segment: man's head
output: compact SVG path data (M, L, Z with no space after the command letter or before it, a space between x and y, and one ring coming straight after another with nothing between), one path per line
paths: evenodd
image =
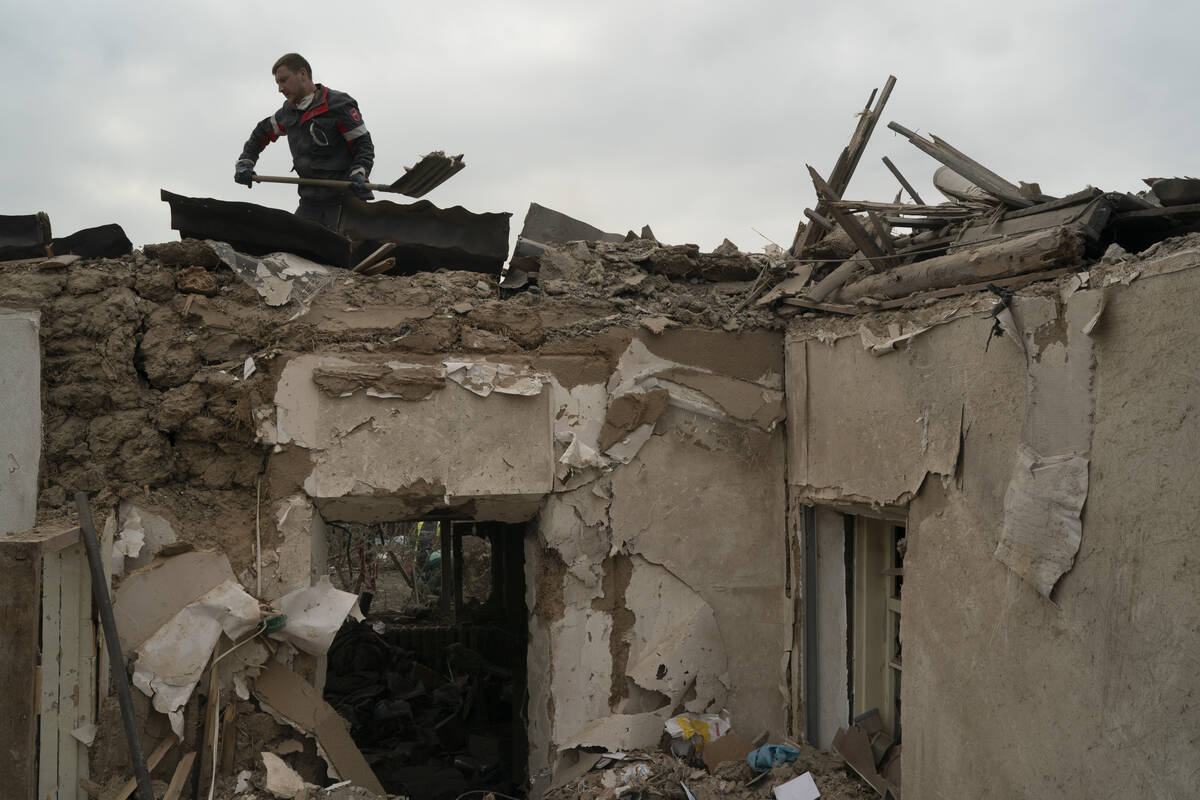
M271 68L279 91L290 103L296 103L315 91L315 86L312 79L312 72L308 60L296 53L287 53L279 58Z

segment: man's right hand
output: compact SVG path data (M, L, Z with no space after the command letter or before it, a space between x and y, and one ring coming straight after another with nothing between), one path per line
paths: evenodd
M253 169L256 164L248 159L242 159L236 162L234 181L250 188L253 188Z

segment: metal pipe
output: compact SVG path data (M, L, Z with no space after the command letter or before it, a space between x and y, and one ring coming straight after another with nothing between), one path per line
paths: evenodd
M112 678L117 687L124 728L137 784L138 800L156 800L144 755L132 704L128 677L116 627L88 497L83 491L75 494L79 514L81 530L90 568L93 597L100 616L111 665Z

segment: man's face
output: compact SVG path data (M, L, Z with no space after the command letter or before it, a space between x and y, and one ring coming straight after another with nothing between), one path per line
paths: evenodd
M297 103L310 93L308 75L304 70L294 71L285 66L280 66L275 72L275 78L279 92L291 103Z

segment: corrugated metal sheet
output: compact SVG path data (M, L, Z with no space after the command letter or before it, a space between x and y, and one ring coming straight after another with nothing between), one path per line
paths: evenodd
M426 154L416 165L407 169L405 175L390 185L392 190L414 198L419 198L443 183L466 166L462 159L463 155L447 156L441 150Z

